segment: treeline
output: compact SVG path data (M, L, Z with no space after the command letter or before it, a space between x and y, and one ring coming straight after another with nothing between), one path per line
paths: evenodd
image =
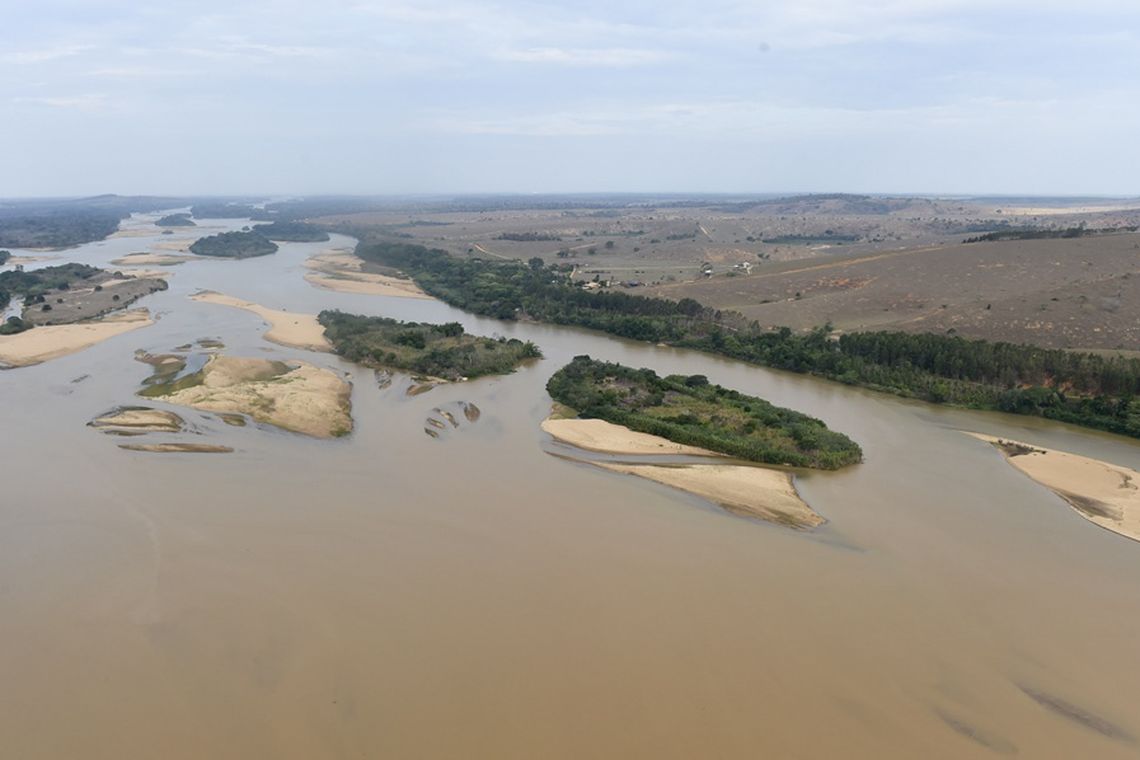
M834 339L826 328L800 335L787 328L769 330L737 313L706 308L692 298L675 301L612 291L589 292L570 282L564 270L533 259L530 263L453 257L443 251L403 242L361 242L356 253L365 260L406 272L429 294L467 311L503 319L526 319L592 328L621 337L698 349L765 366L806 373L926 401L1039 416L1140 438L1140 360L928 334L923 335L889 332L853 333Z
M636 369L579 356L552 376L546 387L553 399L577 411L580 416L598 418L673 441L757 462L833 470L862 460L861 447L844 435L827 428L823 421L717 385L711 385L703 375L660 377L650 369Z
M115 213L96 211L70 210L54 210L43 214L22 214L0 213L0 245L18 248L63 248L103 239L117 231L121 217Z
M327 310L319 314L318 319L336 353L352 361L369 366L401 370L451 380L512 372L523 360L541 357L541 353L535 344L514 339L480 337L467 334L459 323L436 324L405 322L387 318L362 316Z
M557 235L549 233L533 232L504 232L497 236L496 240L523 242L531 242L562 241L561 237Z
M166 215L155 221L155 225L161 227L192 227L197 225L190 217L190 213L183 212Z
M1135 226L1112 228L1088 228L1084 224L1061 229L1032 228L1010 229L1002 230L964 239L962 243L994 242L1018 240L1057 239L1068 239L1103 235L1124 232L1136 232L1139 228Z
M278 250L278 245L256 232L244 232L236 231L217 234L197 240L188 248L193 253L199 255L240 259L272 254Z
M289 221L279 221L271 223L254 225L252 231L272 241L289 242L324 242L330 239L327 232L311 224Z

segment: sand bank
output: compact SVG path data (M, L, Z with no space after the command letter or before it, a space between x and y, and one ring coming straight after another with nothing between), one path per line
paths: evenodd
M132 430L151 432L179 432L183 430L185 423L182 417L172 412L144 407L120 407L91 421L88 426L99 428L124 428Z
M790 472L758 466L714 463L704 464L636 464L578 459L583 462L611 471L638 476L682 490L717 503L733 513L799 528L813 528L826 521L797 494ZM687 455L724 457L716 452L676 443L660 437L642 433L602 420L592 419L551 419L543 422L542 429L556 439L585 450L615 455Z
M193 260L194 256L187 256L171 254L146 252L141 252L129 254L113 260L109 263L118 266L175 266Z
M794 487L791 475L786 472L755 466L719 464L668 465L652 465L593 462L597 466L611 471L643 477L702 497L721 505L735 514L762 519L799 528L814 528L825 520L802 500Z
M642 433L599 419L551 419L542 422L542 429L556 439L585 450L611 454L636 455L680 455L721 456L715 452L696 447L675 443L664 438Z
M1080 514L1093 523L1134 540L1140 540L1140 474L1136 470L1065 452L1051 450L1020 442L976 433L967 434L990 443L1000 450L1010 464L1035 481L1051 490L1067 502Z
M131 451L159 453L231 453L235 450L231 447L221 445L186 443L161 443L157 444L120 444L119 448Z
M413 298L430 299L412 280L362 271L364 262L353 254L337 251L327 251L307 259L305 266L311 270L305 277L306 281L317 287L339 292Z
M187 385L185 380L180 381L167 393L152 395L171 403L222 414L243 414L261 422L295 432L321 438L347 435L353 426L350 410L351 386L334 372L299 361L285 362L213 355L196 378L196 384Z
M110 338L154 323L147 309L135 309L91 321L72 324L42 326L14 335L0 337L0 364L16 367L29 366L80 351Z
M331 352L332 346L325 337L323 327L314 315L294 313L273 309L212 291L205 291L191 296L192 300L242 309L256 314L269 324L270 328L264 335L265 339L281 345L315 351Z

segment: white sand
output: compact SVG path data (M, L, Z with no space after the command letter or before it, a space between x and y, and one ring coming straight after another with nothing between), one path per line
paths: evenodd
M1030 478L1051 490L1067 502L1082 516L1099 526L1135 540L1140 540L1140 474L1136 470L1065 452L1046 449L1031 444L975 433L967 434L995 445L1001 442L1026 446L1034 449L1033 453L1013 455L1002 449L1008 462Z
M0 364L18 367L29 366L80 351L115 336L154 324L146 308L117 313L100 319L73 324L42 326L14 335L0 337Z
M281 345L315 351L332 352L332 347L324 334L324 328L314 315L276 310L212 291L205 291L191 296L192 300L242 309L257 314L271 327L264 335L265 339Z

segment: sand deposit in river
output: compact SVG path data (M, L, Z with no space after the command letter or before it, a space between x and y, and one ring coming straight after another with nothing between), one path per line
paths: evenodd
M306 281L317 287L340 292L426 299L431 298L410 279L364 271L364 262L353 254L341 251L327 251L310 258L304 265L311 270L305 277Z
M331 352L332 348L324 333L324 328L318 321L316 316L309 314L301 314L277 310L212 291L206 291L190 296L192 300L237 308L257 314L270 325L270 329L264 334L265 339L281 345L315 351Z
M77 352L121 334L154 324L148 310L144 308L114 314L101 319L73 324L40 326L11 336L0 336L0 365L15 367L29 366Z
M1031 444L975 433L968 434L993 445L1000 450L1011 465L1035 481L1051 490L1067 502L1080 514L1093 523L1140 542L1140 474L1136 470L1065 452L1042 448Z

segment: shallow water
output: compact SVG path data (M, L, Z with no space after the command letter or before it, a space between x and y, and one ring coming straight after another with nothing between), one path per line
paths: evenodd
M580 330L479 319L432 301L332 293L305 283L303 263L312 253L353 242L338 236L326 244L283 244L277 255L242 261L196 261L171 268L170 289L140 301L160 317L157 324L44 365L0 373L4 446L0 475L0 731L7 756L22 758L650 757L803 758L1136 757L1140 750L1140 545L1086 522L1063 502L1010 467L993 448L957 431L977 430L1138 467L1140 446L1126 439L1020 417L942 409L687 351L631 343ZM579 353L667 372L694 374L820 417L864 446L866 463L840 472L801 475L796 486L828 523L810 534L743 519L667 487L553 457L539 423L549 411L545 379ZM184 415L198 435L146 437L234 446L235 454L209 456L130 453L85 423L111 407L140 403L134 393L151 368L132 359L136 348L157 354L202 338L221 338L229 355L302 359L349 374L357 431L345 440L318 441L260 426L231 427L213 415L156 404ZM256 314L187 299L199 287L299 313L334 308L413 320L462 322L470 332L535 340L547 357L508 377L482 379L407 398L399 381L381 391L371 372L329 356L268 344ZM59 259L98 264L174 237L111 239L63 253ZM425 418L462 400L478 404L481 419L424 435Z

